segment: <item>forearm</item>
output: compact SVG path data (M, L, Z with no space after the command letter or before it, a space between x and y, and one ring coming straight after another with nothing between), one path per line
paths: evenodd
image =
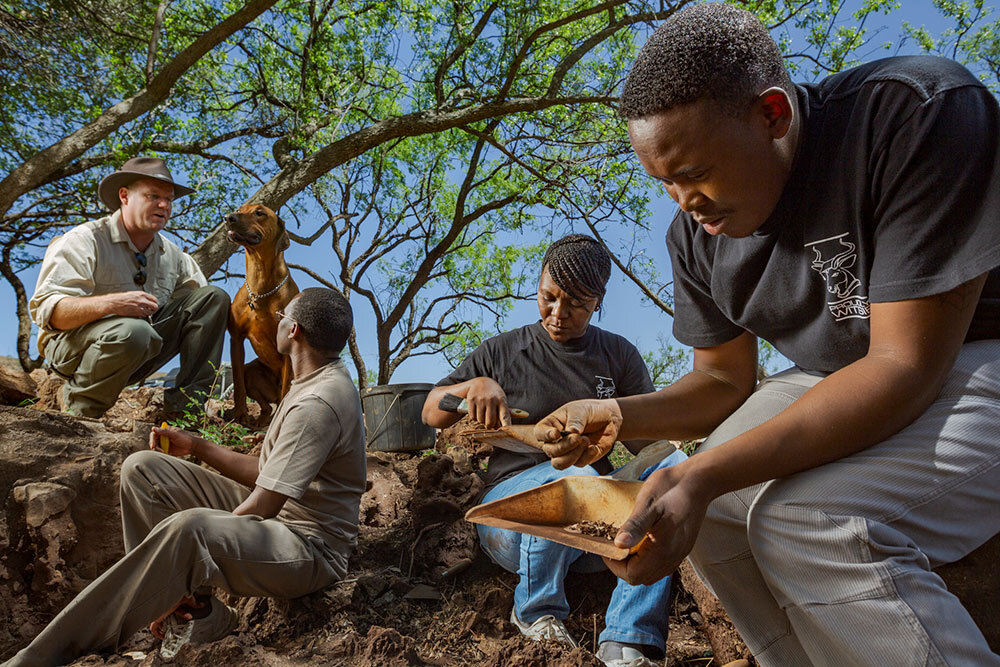
M625 440L648 439L652 440L661 439L687 440L706 436L742 404L750 394L748 387L738 387L713 374L697 370L687 374L666 388L654 393L616 399L622 414L623 421L619 439Z
M233 510L233 514L240 516L249 515L255 515L265 519L273 518L280 512L288 497L284 495L259 487L254 488L250 495L237 507Z
M259 461L258 457L243 454L218 445L205 439L192 436L195 440L192 451L196 457L213 468L226 477L250 488L254 488L259 470Z
M708 496L713 498L728 492L815 467L854 454L888 438L909 424L927 409L940 389L941 381L925 369L884 357L868 356L844 368L821 381L776 417L715 448L701 453L682 464L687 466L685 476Z
M67 330L76 328L97 320L113 313L111 301L105 295L99 296L75 297L68 296L59 300L54 307L48 323L54 328L60 330Z
M422 419L425 424L437 428L447 428L460 420L463 415L457 413L442 410L437 406L446 393L457 397L461 399L466 397L473 380L469 380L458 384L436 387L429 393L422 410Z

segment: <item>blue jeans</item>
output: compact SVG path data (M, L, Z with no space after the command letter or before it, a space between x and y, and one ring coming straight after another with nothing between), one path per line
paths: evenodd
M574 571L596 572L606 568L598 556L540 538L490 526L477 525L481 546L491 559L506 570L517 573L520 578L514 593L514 611L521 622L530 623L545 615L551 615L558 619L565 619L571 611L565 596L564 580L571 567ZM632 586L619 579L605 615L605 627L600 636L600 642L612 641L652 646L663 651L668 634L669 600L672 576L648 586ZM484 496L483 503L496 500L569 476L599 476L591 466L558 471L547 461L522 472L500 483ZM688 457L678 450L644 471L640 477L643 481L655 470L675 465Z

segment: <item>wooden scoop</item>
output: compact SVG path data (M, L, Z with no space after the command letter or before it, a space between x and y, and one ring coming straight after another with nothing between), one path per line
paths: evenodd
M623 560L636 551L645 539L630 549L616 547L612 541L600 537L568 531L566 527L584 521L601 521L620 526L630 515L642 483L618 480L605 477L571 476L516 494L477 506L469 510L464 517L467 521L506 529L539 537L615 560Z
M534 425L512 425L490 430L476 429L471 429L460 432L459 435L467 436L477 441L514 452L536 454L542 451L543 443L535 439L533 433Z

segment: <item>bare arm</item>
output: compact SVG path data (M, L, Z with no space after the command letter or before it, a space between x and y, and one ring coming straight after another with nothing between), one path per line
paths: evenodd
M670 573L690 550L710 501L727 492L788 475L851 455L881 441L905 427L926 410L940 390L961 347L986 277L982 276L943 294L919 299L872 305L870 345L866 356L822 380L776 417L713 449L703 452L680 464L654 473L645 484L632 514L615 540L620 548L634 545L649 531L652 539L625 563L608 563L614 573L632 583L649 583Z
M160 450L160 436L167 436L170 441L170 455L181 457L193 455L214 468L226 477L249 488L255 487L259 469L259 458L236 452L188 432L176 429L162 429L154 426L150 435L150 449Z
M757 358L757 338L749 333L745 333L730 341L710 348L695 348L693 370L666 388L654 393L615 399L624 419L619 439L649 438L654 439L691 439L706 436L743 403L752 392L756 382Z
M866 356L825 378L787 409L764 424L699 457L695 470L700 482L717 495L827 463L862 450L898 432L924 412L939 393L961 347L985 280L985 275L946 293L916 300L872 304L870 346Z
M238 507L233 510L234 515L255 515L267 519L275 517L280 511L288 498L286 495L256 486L251 493Z
M54 328L60 330L74 329L109 315L116 315L130 317L145 317L155 313L157 306L157 300L153 295L143 291L131 291L95 296L75 297L67 296L59 300L54 306L48 323Z

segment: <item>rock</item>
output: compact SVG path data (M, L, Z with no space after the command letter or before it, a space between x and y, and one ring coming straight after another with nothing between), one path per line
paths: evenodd
M0 404L11 405L17 405L26 400L35 398L37 389L35 381L17 365L4 358L0 363Z
M0 661L21 647L79 591L117 560L123 554L118 497L118 471L125 456L134 449L131 434L110 434L99 422L48 411L0 406L0 587ZM32 629L25 636L17 629L24 623Z
M134 388L127 388L123 390L115 404L111 406L101 418L108 431L119 432L133 431L135 422L159 423L164 412L163 403L163 387L142 386Z
M32 377L36 383L37 388L36 393L39 400L31 407L38 410L49 410L62 411L64 407L61 389L65 383L64 379L56 374L42 369L39 369L32 372Z
M25 520L28 526L34 528L40 527L51 517L65 510L76 496L76 492L69 488L62 485L49 482L35 482L13 488L13 497L15 501L21 503L25 509Z

